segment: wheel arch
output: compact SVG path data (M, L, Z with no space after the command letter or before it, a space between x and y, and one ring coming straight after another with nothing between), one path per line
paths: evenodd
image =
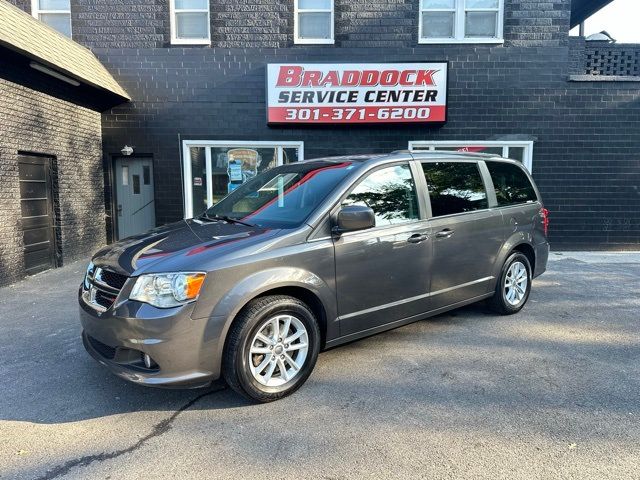
M507 256L517 251L521 253L526 256L529 262L531 269L531 275L533 279L535 272L535 267L536 257L534 248L530 244L526 243L520 243L512 248L512 249Z
M519 231L513 234L503 245L494 265L494 281L491 282L491 290L495 289L496 284L499 278L505 261L515 250L525 255L529 261L532 272L532 279L534 275L536 257L535 250L532 245L533 243L533 237L529 232Z
M212 330L216 332L217 340L217 351L211 360L218 364L214 370L218 370L227 341L229 330L238 315L252 300L270 295L288 295L299 299L308 305L318 320L321 334L321 348L323 348L327 340L338 336L338 325L332 320L338 316L335 310L335 291L319 277L310 271L298 268L274 268L261 271L247 277L233 286L215 306L209 317L209 322L218 326Z

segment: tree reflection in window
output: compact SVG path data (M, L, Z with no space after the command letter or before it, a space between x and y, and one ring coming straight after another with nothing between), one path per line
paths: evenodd
M408 165L398 165L381 169L372 173L359 184L344 201L342 205L359 205L371 207L374 212L377 226L391 225L408 221L419 218L417 195L414 182Z
M422 167L427 181L433 217L466 212L488 208L487 196L479 169L476 163L437 162L439 163L423 163Z

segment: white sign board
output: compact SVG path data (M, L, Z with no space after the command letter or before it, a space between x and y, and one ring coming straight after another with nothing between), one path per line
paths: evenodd
M291 124L422 123L444 123L446 119L448 63L444 62L430 63L337 64L269 64L267 68L267 99L268 123Z

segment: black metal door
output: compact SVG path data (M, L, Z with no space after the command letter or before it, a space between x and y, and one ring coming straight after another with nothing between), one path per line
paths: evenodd
M51 159L47 158L26 156L19 156L18 160L22 219L21 223L23 232L25 269L28 276L56 266L55 225L51 177Z

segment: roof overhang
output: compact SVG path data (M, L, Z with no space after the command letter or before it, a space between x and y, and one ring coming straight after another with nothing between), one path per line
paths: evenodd
M613 0L572 0L571 5L571 13L570 26L572 28L581 23L598 11L609 4L613 2Z
M115 98L117 103L129 101L130 97L91 51L75 42L4 0L0 0L0 46L4 47L32 60L38 65L42 66L80 83L108 93Z

